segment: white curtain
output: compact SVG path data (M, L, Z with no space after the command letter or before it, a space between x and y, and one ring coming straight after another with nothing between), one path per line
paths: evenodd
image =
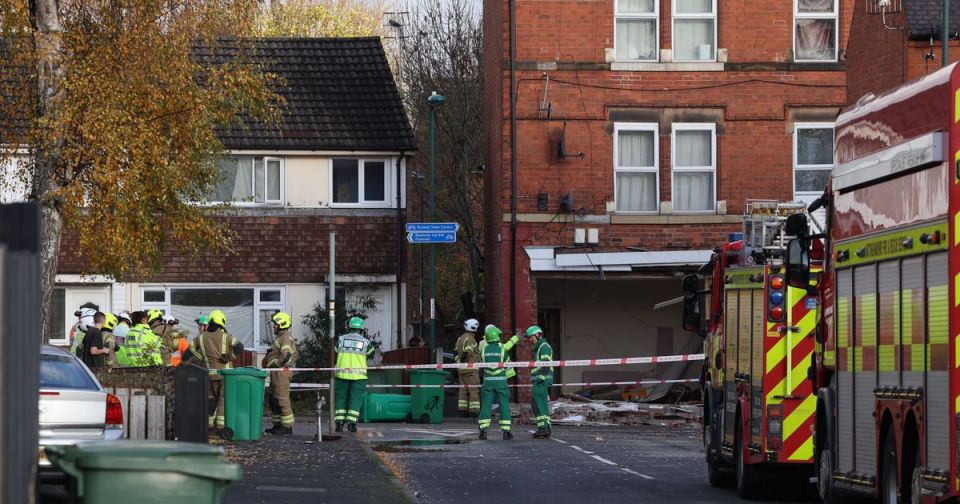
M712 0L675 0L676 4L675 11L681 14L697 14L712 13Z
M676 158L675 162L675 166L685 167L700 166L712 166L712 146L711 131L707 130L680 130L675 133L676 148L675 153Z
M796 24L796 59L805 60L833 60L835 56L835 20L797 19Z
M171 305L171 314L182 323L177 327L187 332L191 342L197 335L197 325L195 321L200 314L207 315L213 310L218 309L224 312L227 318L227 332L241 341L245 348L253 348L254 336L254 319L253 306L238 306L234 307L214 306L193 306Z
M714 19L674 19L673 56L675 61L688 60L714 60Z
M654 151L654 135L653 131L621 131L619 134L619 145L618 149L619 161L619 167L651 167L655 166Z
M673 198L674 210L679 211L713 211L713 193L712 172L674 172Z
M833 133L832 129L826 128L797 128L797 163L800 165L827 165L833 163Z
M618 0L617 8L619 13L655 13L655 0Z
M252 195L252 166L253 158L222 158L219 163L221 178L210 198L213 201L250 201Z
M834 10L834 0L798 0L798 11L802 13L832 13Z
M616 44L616 56L618 60L656 60L657 38L656 19L618 19L617 23Z
M265 200L265 171L263 158L255 158L254 161L254 201L258 203L263 203Z
M657 211L656 190L656 172L621 172L616 174L617 180L617 192L616 197L617 209L621 211Z
M267 198L272 201L279 201L280 197L281 173L279 160L269 160L267 163L267 191L266 189Z

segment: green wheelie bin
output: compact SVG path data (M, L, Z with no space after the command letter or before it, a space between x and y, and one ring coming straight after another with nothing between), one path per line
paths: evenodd
M411 392L411 412L412 418L415 422L424 423L439 424L443 422L444 399L444 385L448 376L447 371L431 370L415 370L410 372L410 385L428 385L428 387L421 387L413 388Z
M72 502L81 499L86 503L107 504L121 504L129 502L140 504L168 504L178 502L188 502L198 504L219 504L227 484L242 478L240 466L225 460L222 448L196 443L153 441L99 441L74 445L46 447L46 453L50 461L71 479L69 486Z
M220 370L220 374L224 376L225 412L225 427L233 432L231 440L240 441L258 441L262 438L263 430L263 408L265 383L267 372L254 367L240 367L242 368Z

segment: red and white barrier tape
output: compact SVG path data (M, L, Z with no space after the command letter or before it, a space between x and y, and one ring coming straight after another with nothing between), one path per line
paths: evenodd
M464 363L434 364L409 364L369 366L366 370L418 370L465 369L504 368L565 367L579 367L642 364L652 364L676 362L699 361L704 360L704 354L684 354L680 355L638 357L548 361L526 361L495 363ZM300 372L345 371L362 371L354 368L288 368L289 371Z
M696 377L689 379L659 380L624 381L604 382L580 382L557 384L552 384L553 387L575 387L610 386L637 385L652 385L700 382ZM452 389L457 388L479 388L483 385L450 384L438 385L406 385L368 384L366 388L448 388ZM293 389L305 390L328 389L330 384L291 383L290 386ZM528 388L534 386L528 382L523 384L507 384L511 387Z

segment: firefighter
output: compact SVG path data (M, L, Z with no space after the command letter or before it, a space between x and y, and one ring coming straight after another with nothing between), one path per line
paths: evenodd
M105 366L109 369L116 365L116 351L118 346L115 339L114 331L118 324L118 318L113 314L109 312L105 314L105 321L102 329L101 330L104 348L108 351L105 361Z
M132 322L132 318L130 313L126 311L121 311L120 313L116 314L117 324L113 331L113 336L115 340L117 349L121 348L125 341L127 335L133 325Z
M273 428L265 430L267 434L282 435L292 435L295 421L290 399L290 390L291 372L287 368L295 365L298 355L297 348L291 332L291 318L289 314L282 312L277 312L272 318L274 333L276 337L271 348L264 359L266 368L279 370L270 372L270 390L269 401L272 414Z
M149 311L148 322L152 332L160 342L159 348L162 364L165 366L171 366L173 353L179 350L178 343L180 336L173 327L179 324L178 320L171 316L165 315L157 309L154 309Z
M133 367L161 366L163 362L160 352L161 341L153 332L147 322L162 317L162 313L158 309L153 309L148 312L137 311L130 315L136 325L128 332L123 345L118 353L118 361L122 366Z
M213 310L209 316L209 322L204 333L195 338L183 358L184 363L196 358L197 363L209 370L211 404L216 404L208 418L210 430L219 435L225 426L223 385L223 378L218 371L222 369L231 369L233 360L243 352L243 344L226 331L227 318L221 310Z
M74 313L78 320L71 329L72 342L70 351L79 358L83 358L83 345L85 334L88 328L94 324L93 317L99 310L98 306L92 303L88 302L80 306L78 310Z
M460 387L458 399L458 409L462 417L475 417L479 414L480 404L479 397L480 393L479 388L480 382L479 369L458 369L459 383L470 387ZM481 361L475 334L479 326L479 322L475 319L468 319L464 324L464 332L457 341L455 347L456 355L454 360L458 363L476 363Z
M352 317L349 321L350 333L340 336L335 349L337 353L336 368L345 368L335 372L335 380L336 393L335 398L335 431L341 433L345 422L349 432L356 432L356 425L365 392L367 377L367 360L372 357L376 349L376 345L372 343L362 334L364 322L360 317Z
M484 380L481 389L481 406L479 416L479 426L480 432L479 439L487 440L487 430L491 424L492 406L495 398L499 405L499 425L505 441L513 438L511 431L512 422L509 403L509 390L507 382L507 368L484 368ZM518 336L514 335L505 343L501 342L502 331L494 325L488 325L484 337L486 344L482 355L483 363L503 363L508 361L506 354L519 340Z
M534 367L530 373L532 385L532 397L531 402L537 425L537 431L533 434L533 438L544 439L549 438L551 434L551 429L549 405L549 390L553 383L553 367ZM543 331L539 326L533 325L526 330L525 337L533 339L534 343L532 355L534 361L553 361L553 349L546 340Z

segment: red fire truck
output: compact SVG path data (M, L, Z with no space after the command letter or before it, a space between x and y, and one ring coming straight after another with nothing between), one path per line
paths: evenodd
M960 489L957 473L957 416L960 410L960 266L960 79L960 68L955 64L879 96L869 95L839 115L836 126L835 167L826 191L809 209L826 208L826 234L799 238L788 243L788 283L799 288L815 284L820 316L816 329L817 350L810 371L816 383L815 452L819 492L826 502L837 502L850 492L876 497L883 503L956 502ZM824 248L823 272L811 274L810 244Z
M815 299L806 289L787 287L783 255L791 236L808 233L789 230L786 225L790 216L804 213L804 204L769 201L748 201L744 218L744 230L740 239L717 248L710 261L698 273L684 278L684 328L703 333L706 358L702 372L704 403L704 426L703 437L710 482L716 486L725 485L733 472L738 492L745 497L755 497L764 490L773 470L793 468L804 484L812 473L815 400L813 387L807 372L814 349ZM775 477L781 484L791 471L780 470Z

